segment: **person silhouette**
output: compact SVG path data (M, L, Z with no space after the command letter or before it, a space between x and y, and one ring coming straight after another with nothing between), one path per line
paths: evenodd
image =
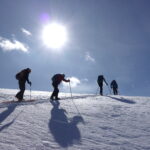
M105 83L108 87L108 84L105 79L103 75L99 75L97 81L98 84L100 88L100 95L103 95L103 82L105 82Z
M22 70L18 73L16 74L16 78L18 81L20 91L14 96L19 100L17 101L22 101L23 99L23 97L25 89L25 84L27 80L27 82L31 87L32 82L31 84L31 80L30 82L28 78L30 73L31 73L31 69L29 68L25 68L27 69Z
M113 80L110 85L111 89L113 89L113 91L114 95L118 95L118 85L116 81L117 80Z
M58 86L62 81L66 82L70 82L69 78L67 81L65 78L65 74L55 74L52 78L52 85L54 88L54 90L50 98L50 100L58 100L60 99L58 96L59 91ZM55 99L54 98L55 96Z

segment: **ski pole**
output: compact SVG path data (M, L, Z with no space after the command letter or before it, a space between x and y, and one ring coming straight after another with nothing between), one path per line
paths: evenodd
M120 95L120 92L117 88L118 95Z
M72 92L70 82L69 83L70 91L71 95L71 99L73 99L72 96Z
M71 99L75 107L78 112L78 113L82 118L82 116L77 107L74 101L73 100L71 87L70 82L69 83L71 96Z
M109 92L111 95L111 90L107 84Z
M30 101L31 99L31 84L30 86Z

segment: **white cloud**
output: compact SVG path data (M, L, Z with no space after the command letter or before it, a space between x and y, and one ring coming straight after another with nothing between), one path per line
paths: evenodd
M0 47L5 51L11 51L16 50L26 52L28 52L28 47L19 41L14 39L12 40L7 39L2 37L0 37Z
M21 30L25 35L30 36L32 35L31 32L23 28L21 28Z
M78 78L74 77L68 77L69 80L70 78L70 83L72 88L77 87L81 82ZM66 87L68 87L68 83L64 82L63 81L63 86Z
M72 93L85 93L83 94L88 93L94 93L95 95L97 88L97 84L95 82L91 84L87 78L79 79L76 77L69 77L65 79L69 79L71 80L70 84L71 84ZM68 83L64 82L61 83L63 84L62 91L68 93L70 92L70 88Z
M73 86L73 88L77 86L81 83L79 79L75 77L71 77L70 79L71 83L70 81L72 88Z
M92 56L91 57L89 52L88 52L86 52L85 59L86 61L90 61L94 63L95 61L95 60Z
M87 78L79 79L76 77L66 77L66 79L70 79L71 80L70 85L71 85L72 93L84 93L82 94L88 93L95 94L97 90L98 85L96 84L98 83L92 82L94 83L89 83L89 80ZM62 87L61 91L68 93L70 93L70 90L69 83L65 82L62 82Z

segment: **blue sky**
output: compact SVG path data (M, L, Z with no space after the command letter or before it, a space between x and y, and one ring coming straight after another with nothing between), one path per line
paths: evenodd
M0 67L1 69L0 88L18 88L17 82L14 77L16 73L22 69L29 67L33 70L29 78L32 81L34 90L43 90L52 91L51 78L54 73L65 73L67 77L72 77L73 92L86 93L96 93L97 86L96 82L98 74L103 74L108 83L115 79L118 82L120 94L125 95L150 96L150 83L149 79L150 75L149 63L150 49L150 8L149 10L150 0L68 0L19 0L0 0L0 7ZM68 32L68 42L61 48L59 52L54 49L46 47L41 39L43 26L54 21L64 25ZM65 86L61 88L62 91L69 92L69 87ZM105 85L104 89L105 93L109 93L107 88Z

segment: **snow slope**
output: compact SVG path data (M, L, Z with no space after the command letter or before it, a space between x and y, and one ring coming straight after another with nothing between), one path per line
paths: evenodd
M0 89L0 150L56 150L60 149L75 150L150 150L150 97L139 97L117 96L102 96L73 94L73 101L70 97L70 94L65 94L61 93L59 97L64 97L63 100L52 102L49 101L50 92L36 91L32 92L32 99L36 100L33 102L26 102L6 104L4 101L12 100L17 91L16 90ZM25 94L25 99L30 99L30 94L28 90Z

